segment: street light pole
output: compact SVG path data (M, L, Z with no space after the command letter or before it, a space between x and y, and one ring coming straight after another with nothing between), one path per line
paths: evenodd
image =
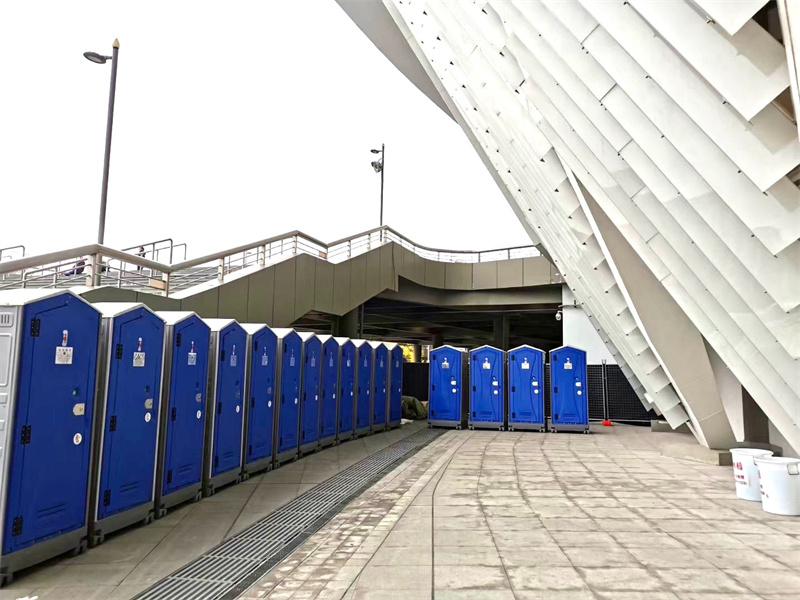
M374 170L381 175L380 206L380 241L382 242L384 238L383 221L384 193L384 178L385 156L385 144L382 144L380 151L372 148L371 153L376 154L380 154L381 156L380 160L374 161L371 164Z
M116 38L113 45L111 74L105 147L103 174L101 197L98 232L98 244L104 244L104 239L108 186L111 144L114 112L116 83L118 63L119 42Z
M380 199L380 226L383 227L384 221L383 222L384 202L384 180L385 158L385 144L382 144L381 155L381 170L380 174L381 178Z

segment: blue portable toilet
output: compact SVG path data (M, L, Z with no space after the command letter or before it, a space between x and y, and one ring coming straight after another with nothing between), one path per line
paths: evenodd
M467 390L469 383L468 353L452 346L444 345L431 351L429 357L429 415L428 420L429 426L450 427L461 429L465 424L467 409Z
M374 356L373 349L366 340L352 340L356 350L356 373L355 377L356 385L355 428L354 435L357 437L368 434L370 430L371 414L373 409L372 404L372 387Z
M388 349L383 342L378 342L370 341L369 344L373 351L373 408L371 416L371 428L372 432L380 432L386 429L388 410L388 386L389 354Z
M318 338L322 344L322 373L321 378L319 443L321 448L334 444L336 440L338 413L338 393L340 357L341 351L337 339L329 335L319 335Z
M509 387L508 396L508 421L509 431L518 430L529 430L546 431L544 403L545 391L544 369L545 359L545 352L528 345L523 345L508 351L508 360Z
M142 303L97 303L93 306L102 313L99 350L100 372L96 400L94 467L90 497L89 542L93 546L103 542L106 535L136 523L147 524L153 520L155 493L155 479L163 348L165 325L162 319Z
M247 479L250 475L259 471L271 469L273 460L273 442L276 410L275 399L277 374L276 370L277 338L274 332L265 324L241 324L248 335L248 373L245 398L245 440L243 448L243 478Z
M314 333L304 332L299 332L302 342L302 381L300 419L300 436L299 451L302 456L316 450L319 444L320 401L322 364L322 343Z
M278 377L276 388L279 394L276 435L274 439L274 461L276 467L284 463L298 458L299 440L299 428L302 357L302 339L293 329L281 328L273 329L277 337Z
M485 345L470 351L469 428L497 429L504 430L505 412L505 352L495 347Z
M564 431L581 431L585 433L589 433L586 357L586 351L568 346L563 346L550 351L551 410L550 429L555 432Z
M247 332L234 319L207 318L205 322L210 328L210 357L207 402L206 442L204 457L204 497L212 496L218 488L231 483L241 481L244 416L244 399L246 372Z
M335 340L339 343L340 349L339 418L337 437L338 442L349 440L353 438L355 425L355 406L357 385L356 380L357 348L350 338L339 337Z
M388 428L396 428L400 426L402 417L402 398L403 376L403 351L401 346L393 342L389 342L385 344L389 352L389 365L388 384L389 388L388 411Z
M0 496L2 511L2 550L0 554L0 584L9 583L16 571L69 551L80 552L86 548L90 465L94 440L92 433L100 312L70 291L21 289L0 292L0 417L4 426L0 431L4 456Z
M165 321L165 333L159 441L159 456L156 483L155 517L160 518L166 514L167 509L189 500L199 501L202 497L204 444L205 438L206 402L210 328L194 312L178 311L160 311L156 314Z

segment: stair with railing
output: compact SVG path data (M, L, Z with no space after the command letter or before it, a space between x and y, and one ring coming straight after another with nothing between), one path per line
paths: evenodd
M175 244L171 238L118 250L95 244L26 258L22 247L23 257L0 261L0 290L18 288L65 288L84 286L92 288L104 286L168 296L184 296L196 287L223 283L299 254L307 254L335 265L391 242L425 259L445 263L475 263L541 256L535 246L529 246L483 251L463 251L434 249L414 243L388 226L383 226L326 244L299 231L295 231L186 261L186 244ZM172 262L180 253L184 260Z

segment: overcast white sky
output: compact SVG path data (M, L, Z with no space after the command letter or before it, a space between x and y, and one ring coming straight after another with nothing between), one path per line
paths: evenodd
M94 242L97 230L110 66L92 64L81 56L87 49L110 55L115 36L121 43L113 137L106 243L119 248L168 237L188 243L190 257L297 229L328 242L378 225L379 176L371 170L369 149L386 142L385 222L418 243L444 248L479 249L528 244L529 239L459 126L430 101L377 50L333 0L97 1L1 0L0 5L0 247L25 243L29 254Z

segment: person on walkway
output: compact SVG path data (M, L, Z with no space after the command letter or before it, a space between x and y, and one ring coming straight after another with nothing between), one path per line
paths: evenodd
M143 246L140 246L136 254L137 257L144 258L146 253ZM137 265L137 272L141 272L142 271L142 267L141 265Z
M77 261L72 269L64 273L65 277L69 277L83 274L85 266L85 257L79 257L81 258Z

